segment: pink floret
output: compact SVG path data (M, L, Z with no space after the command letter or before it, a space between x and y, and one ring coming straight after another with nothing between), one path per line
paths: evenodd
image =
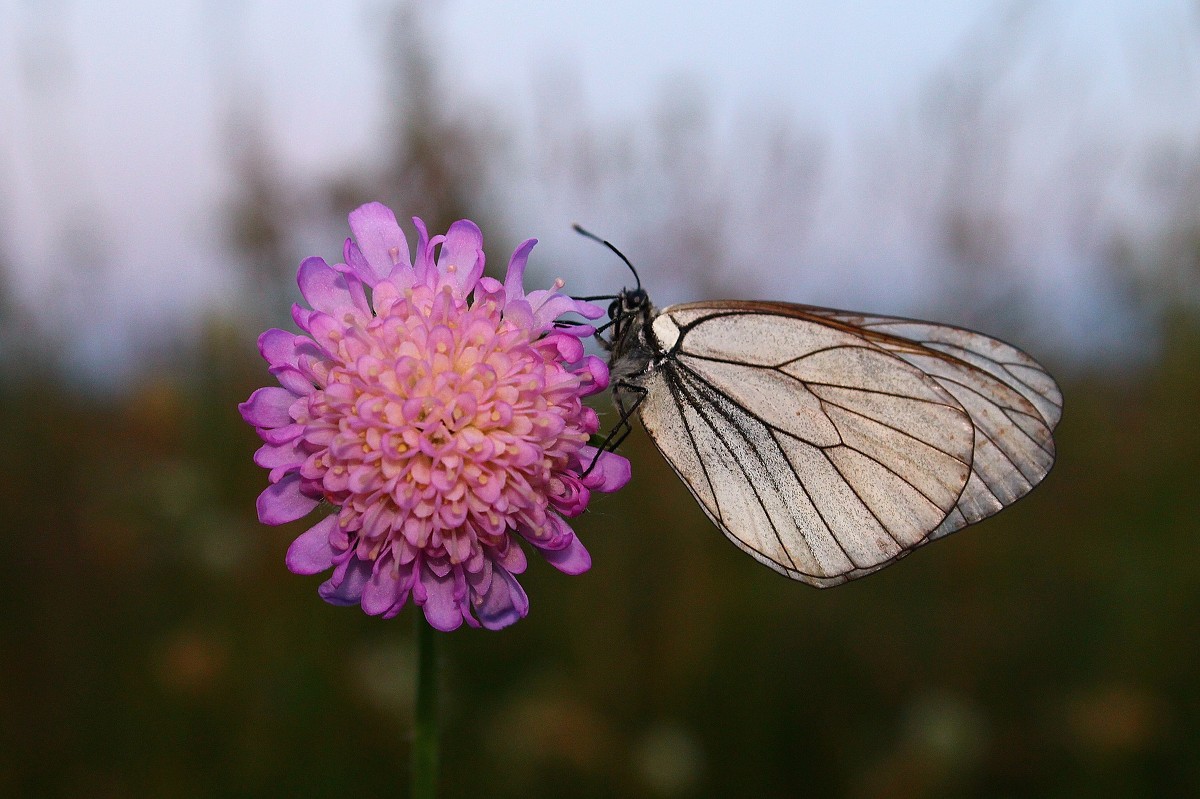
M287 567L299 575L334 570L318 592L328 603L361 606L368 614L392 617L412 598L435 629L452 630L464 623L498 630L527 615L530 601L514 576L527 568L523 540L563 573L578 574L590 568L590 557L565 519L584 512L593 491L615 491L630 479L628 460L586 445L599 426L596 414L580 400L608 386L608 367L584 351L579 339L593 330L585 325L555 326L564 313L597 319L602 309L559 293L561 280L549 291L524 292L523 277L533 238L516 248L503 283L483 276L482 234L471 221L457 221L444 236L431 237L417 218L418 244L413 255L392 211L375 202L352 211L344 263L332 265L311 257L299 267L298 282L309 308L297 305L293 315L304 335L269 329L260 339L260 349L281 386L258 389L239 409L266 442L254 459L270 472L270 484L258 500L259 518L276 525L304 517L323 501L337 508L296 539L287 553Z

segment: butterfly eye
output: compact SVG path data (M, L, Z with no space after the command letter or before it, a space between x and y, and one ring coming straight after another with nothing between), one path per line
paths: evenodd
M622 303L621 299L616 299L611 302L608 308L608 317L611 319L616 319L621 312L622 308Z

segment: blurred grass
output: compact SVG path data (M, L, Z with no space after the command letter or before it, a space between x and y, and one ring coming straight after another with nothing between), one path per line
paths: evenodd
M501 634L466 630L446 636L444 782L446 796L960 796L1195 795L1200 789L1200 705L1196 689L1200 556L1196 541L1200 319L1184 315L1171 324L1161 359L1138 372L1097 372L1067 380L1058 464L1044 485L1013 508L863 581L819 592L773 575L723 541L640 433L627 443L636 480L617 496L600 498L576 527L595 557L591 573L571 579L535 561L523 581L533 602L531 617ZM266 528L254 519L254 500L266 477L249 459L258 442L234 406L267 378L248 334L213 325L207 338L165 370L106 400L41 374L10 377L0 388L7 533L0 537L0 715L0 795L113 797L404 794L412 673L410 612L389 623L319 602L315 579L291 576L281 563L288 542L304 527Z

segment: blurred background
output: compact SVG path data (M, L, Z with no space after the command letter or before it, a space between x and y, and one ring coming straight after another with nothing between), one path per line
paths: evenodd
M628 279L614 257L570 232L576 221L619 244L659 304L710 297L759 297L930 318L984 329L1029 350L1059 377L1066 399L1056 470L1026 501L867 580L819 592L764 570L722 539L640 432L624 445L636 478L621 494L599 498L576 526L595 562L577 579L530 563L531 616L503 633L464 630L444 637L443 787L445 796L1180 796L1200 793L1200 490L1200 7L1194 1L884 2L603 3L455 0L434 3L0 0L0 443L5 516L0 558L0 796L404 795L412 698L412 614L387 622L318 601L317 579L289 575L282 554L304 525L259 526L253 504L267 477L250 459L259 442L235 406L268 378L254 341L265 326L287 326L297 264L308 254L339 260L348 210L376 198L439 229L466 215L482 224L493 270L525 236L539 236L531 284L563 277L576 294L611 293Z

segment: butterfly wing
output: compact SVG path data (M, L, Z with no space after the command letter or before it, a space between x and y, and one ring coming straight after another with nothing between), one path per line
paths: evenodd
M976 428L976 442L971 479L955 511L930 536L931 541L991 515L1028 493L1050 471L1056 454L1051 434L1061 417L1063 399L1059 387L1047 371L1030 356L1003 341L967 329L905 318L877 316L805 306L805 312L859 328L877 344L925 371L952 393L969 413Z
M712 520L740 548L781 573L823 588L873 572L928 541L991 514L1023 495L1046 474L1053 459L1049 414L1062 403L1052 380L1027 356L982 335L920 322L920 340L899 336L888 328L909 322L873 316L862 326L840 312L776 303L712 302L668 307L653 320L660 356L653 367L630 380L646 392L638 411L649 434ZM1009 362L1046 377L1007 382L1000 376ZM1045 412L1011 382L1018 382L1046 407ZM959 347L968 358L933 346Z

